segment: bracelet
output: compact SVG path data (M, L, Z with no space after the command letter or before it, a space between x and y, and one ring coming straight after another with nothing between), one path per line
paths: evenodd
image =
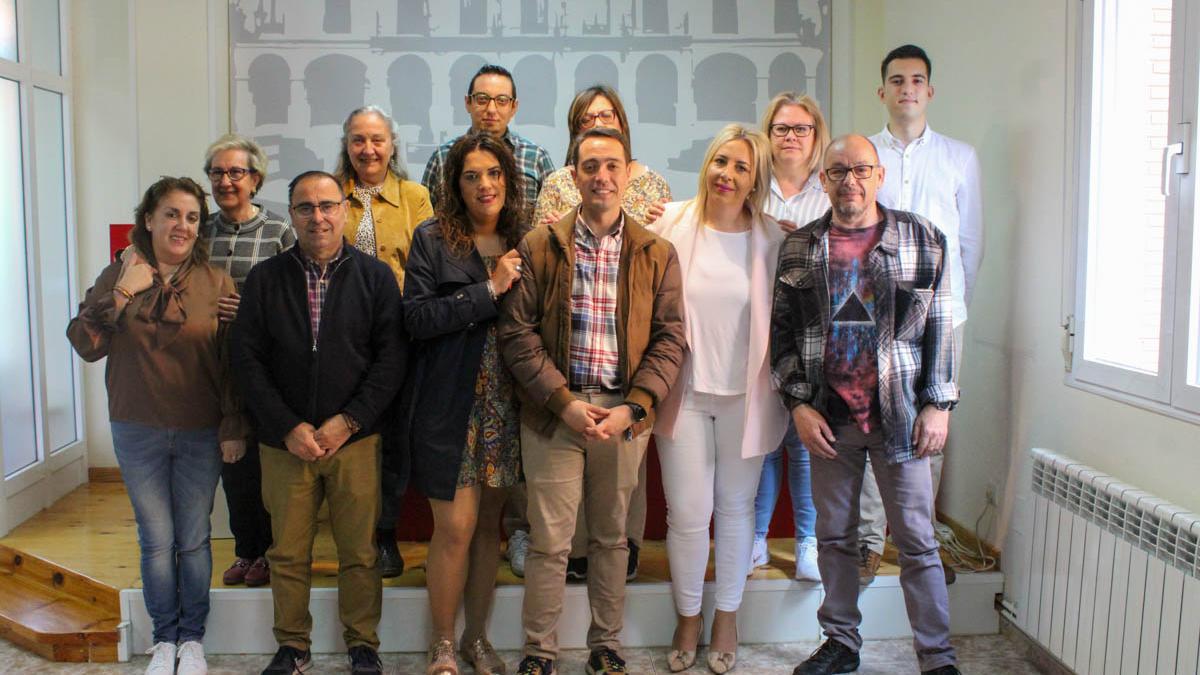
M131 301L134 299L134 295L129 291L123 287L119 285L115 285L113 289L116 292L125 297L127 301Z
M495 289L495 287L491 279L487 279L486 286L491 298L494 302L498 300L498 295Z

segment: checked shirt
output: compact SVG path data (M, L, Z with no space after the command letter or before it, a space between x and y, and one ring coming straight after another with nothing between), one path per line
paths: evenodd
M624 214L610 233L599 239L593 234L580 213L575 222L574 251L574 267L570 306L571 336L569 351L569 387L577 391L616 390L621 389L620 366L620 351L617 333L618 280L624 220Z
M916 459L912 430L919 409L928 403L949 403L958 401L950 280L946 268L946 238L929 221L913 213L878 207L886 223L880 241L869 254L868 265L875 292L879 401L883 430L890 464ZM824 356L831 323L827 259L831 212L786 237L781 249L773 302L770 350L772 373L788 410L807 403L828 417L828 397L837 396L824 381Z

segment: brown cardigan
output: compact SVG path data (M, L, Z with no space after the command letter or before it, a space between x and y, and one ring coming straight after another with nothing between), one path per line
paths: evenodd
M522 395L522 421L546 436L552 433L563 409L573 398L564 375L569 366L571 289L574 273L574 230L577 211L572 211L556 224L534 228L517 247L522 259L522 277L503 300L497 334L501 351ZM674 248L668 241L656 236L625 214L618 282L617 334L620 351L619 370L626 399L641 405L650 414L632 429L636 435L653 426L655 405L666 399L671 386L675 383L686 346L683 318L680 268Z
M213 266L188 266L166 287L156 272L152 288L137 294L118 316L114 317L113 287L123 266L119 260L103 270L81 304L79 314L69 323L66 336L84 361L93 362L107 356L106 375L110 419L162 428L193 429L219 427L220 441L244 438L247 429L228 373L227 325L217 320L216 299L234 292L234 283L227 273Z

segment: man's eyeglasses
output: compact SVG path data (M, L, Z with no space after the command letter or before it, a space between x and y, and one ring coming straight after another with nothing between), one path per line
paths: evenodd
M234 167L229 169L210 169L207 174L211 182L218 183L222 180L222 178L228 176L231 182L238 182L247 175L256 173L255 169L249 168Z
M593 127L596 123L599 120L609 124L613 122L617 117L616 113L614 109L608 109L599 111L595 113L585 113L580 116L580 126L585 129Z
M291 208L296 215L305 218L311 218L318 209L324 216L328 217L335 214L344 201L323 201L317 204L311 203L301 203L293 205Z
M485 108L494 102L498 109L506 109L510 107L515 99L507 95L491 96L485 93L478 92L470 95L470 98L473 104L480 108Z
M853 173L854 177L859 180L865 180L871 177L874 171L879 165L867 164L861 164L850 167L833 167L825 169L825 175L832 181L839 182L844 181L848 174Z
M786 137L790 131L794 133L798 138L809 137L813 132L816 126L805 124L794 125L778 124L773 124L769 126L770 132L773 137L782 138Z

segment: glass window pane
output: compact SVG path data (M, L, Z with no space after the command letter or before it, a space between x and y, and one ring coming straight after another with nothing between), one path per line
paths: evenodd
M29 16L27 42L30 63L33 67L61 75L60 12L58 0L36 0L29 4Z
M4 386L0 387L0 442L3 446L3 466L5 477L37 461L38 454L36 442L31 354L23 190L23 180L19 90L17 82L0 77L0 184L12 188L0 190L0 288L8 290L0 295L0 380Z
M47 450L53 452L77 440L76 426L74 370L71 346L63 337L75 308L71 304L66 203L63 98L60 93L35 88L33 98L37 186L36 190L37 220L35 227L39 250L40 312L42 324L42 354L45 376L45 407L43 415L47 422Z
M12 61L17 61L17 33L16 0L0 0L0 58Z
M1160 191L1161 151L1166 142L1170 85L1172 0L1105 0L1096 28L1097 42L1093 87L1094 102L1091 143L1090 203L1088 217L1087 297L1084 359L1153 374L1158 372L1162 285L1165 200Z

